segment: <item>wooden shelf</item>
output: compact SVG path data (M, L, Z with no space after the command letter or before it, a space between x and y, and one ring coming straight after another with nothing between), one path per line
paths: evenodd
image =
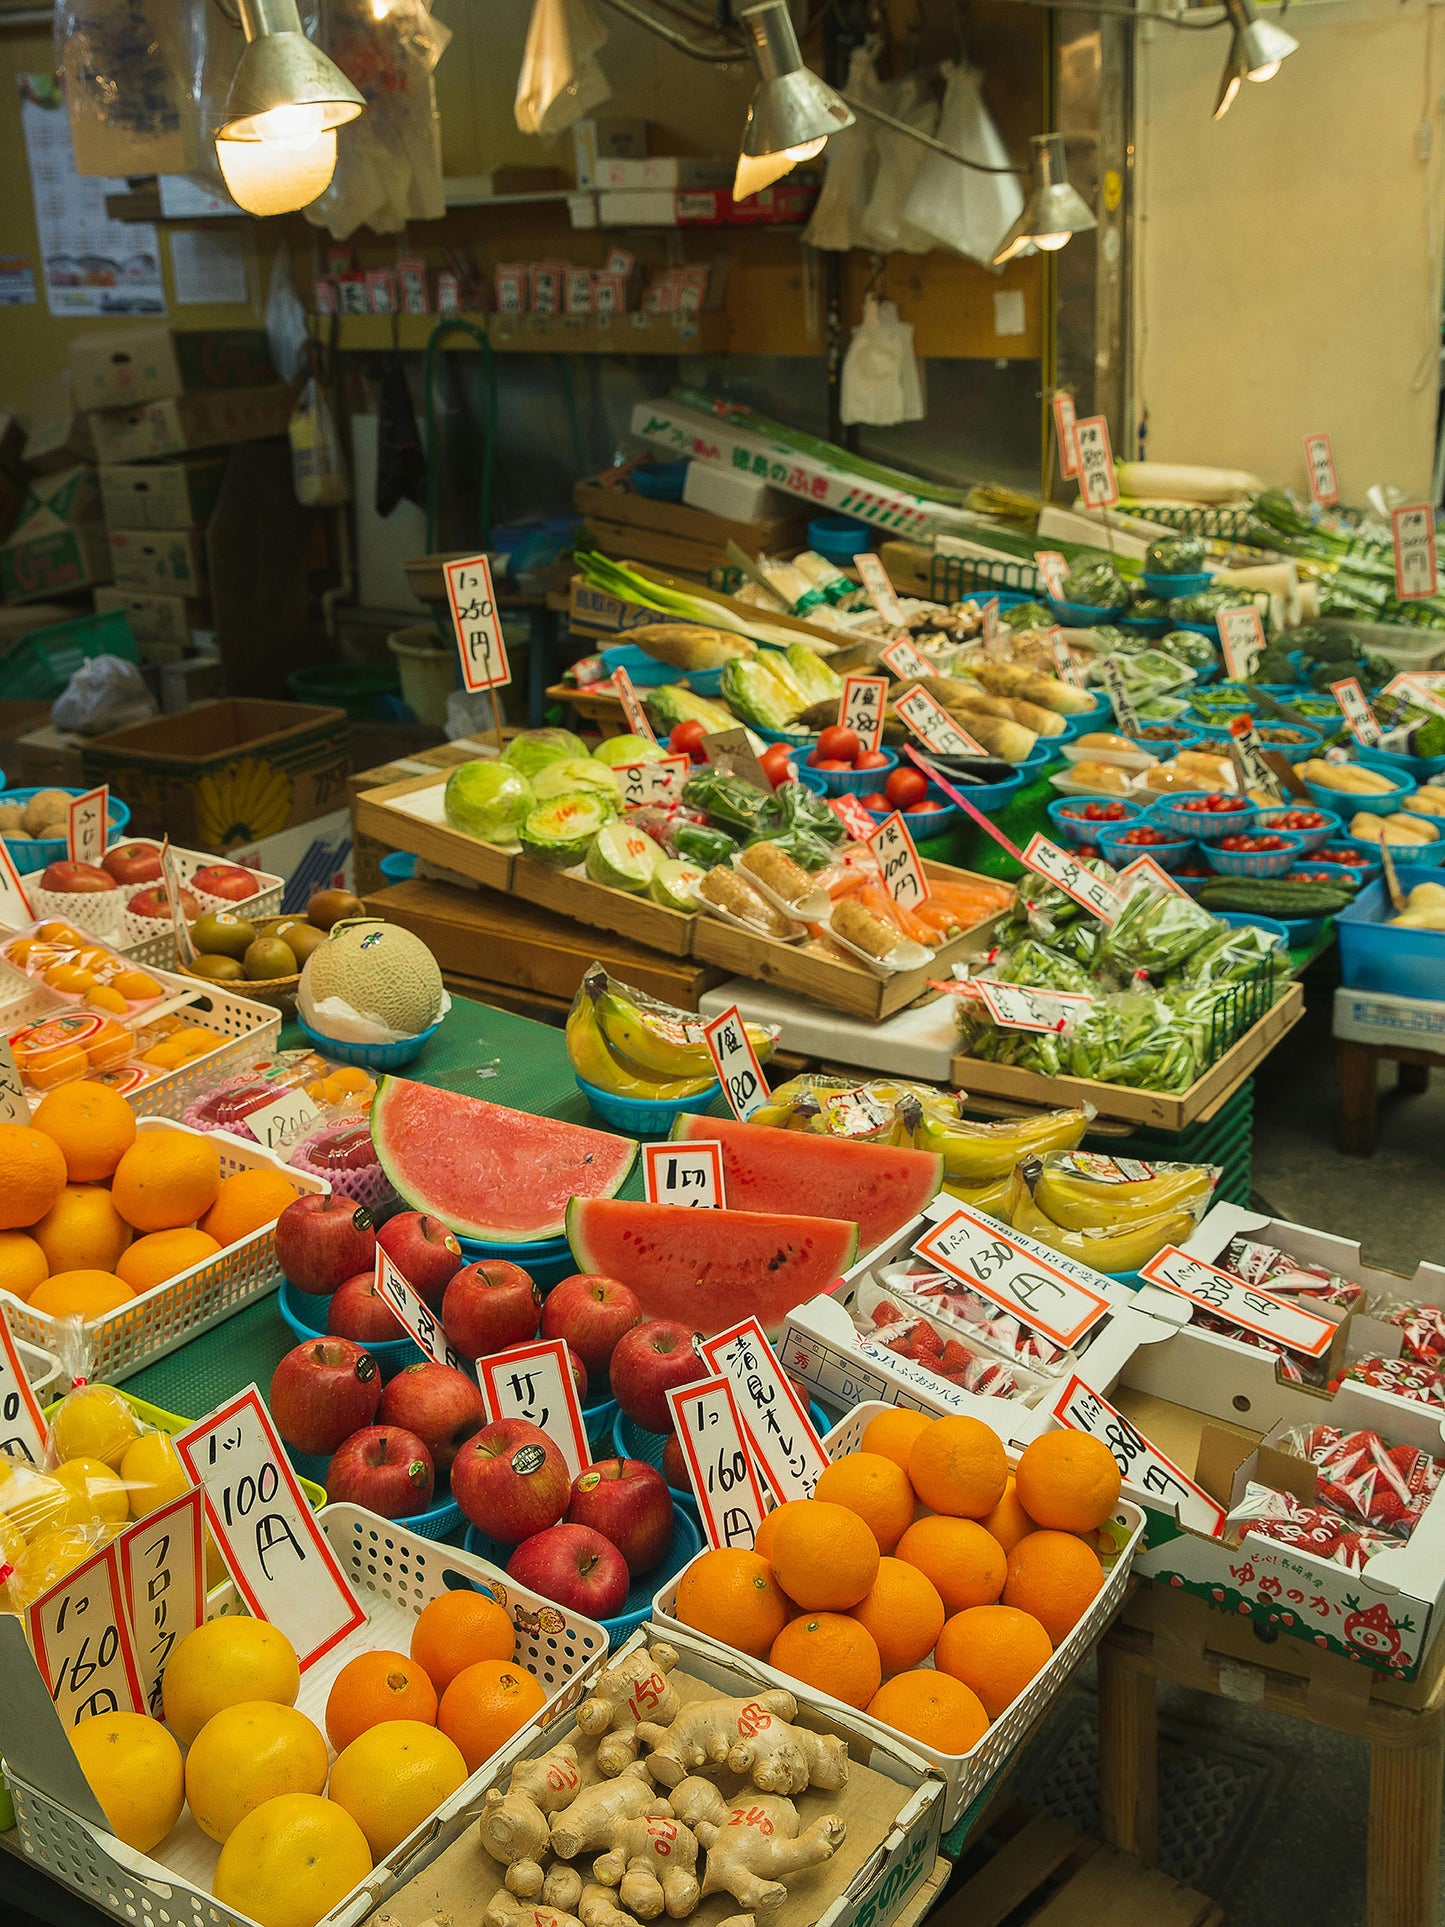
M605 318L585 316L504 316L493 313L470 313L448 318L436 315L312 315L311 330L319 339L328 339L334 321L338 322L338 344L342 350L378 351L396 347L412 351L423 350L439 320L456 319L482 330L495 352L636 355L703 355L728 352L728 316L720 310L683 317L631 313ZM475 351L476 343L466 334L453 331L441 343L448 350Z

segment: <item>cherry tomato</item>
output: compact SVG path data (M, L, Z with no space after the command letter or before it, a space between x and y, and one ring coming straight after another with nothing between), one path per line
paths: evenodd
M1283 837L1268 835L1250 835L1238 833L1222 838L1218 846L1222 850L1240 853L1258 853L1286 849L1290 846Z
M927 795L928 783L922 772L912 767L901 767L894 770L888 777L884 786L888 800L896 808L907 811L915 807Z
M1152 846L1177 844L1186 840L1144 824L1123 832L1118 837L1119 844L1133 846Z
M1362 853L1346 847L1326 846L1315 852L1316 860L1354 867L1366 868L1370 866L1370 859Z
M860 801L863 807L873 813L886 815L890 812L893 806L887 796L881 792L874 791L861 797Z
M790 750L788 745L780 743L767 746L758 761L774 790L790 778Z
M890 759L886 753L880 750L862 749L856 759L854 767L861 770L883 768L888 766Z
M835 725L822 730L814 754L820 765L832 762L839 762L846 766L856 766L862 750L860 738L854 730Z
M1122 804L1104 804L1090 803L1080 812L1070 812L1069 815L1082 815L1083 819L1092 822L1111 822L1125 819L1132 813Z
M1211 793L1201 796L1180 799L1180 807L1190 811L1202 813L1235 813L1241 808L1240 799L1225 793Z
M675 754L687 754L694 763L705 761L704 740L707 731L700 720L687 720L675 726L670 733L668 740L669 752Z

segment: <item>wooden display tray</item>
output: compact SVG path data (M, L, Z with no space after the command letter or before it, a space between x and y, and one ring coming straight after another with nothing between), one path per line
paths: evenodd
M1304 1015L1304 993L1299 983L1291 981L1269 1011L1183 1093L1172 1094L1066 1076L1046 1077L1034 1071L959 1054L952 1059L952 1082L961 1089L1055 1107L1090 1102L1100 1115L1175 1132L1213 1117L1278 1042ZM940 953L940 964L951 959L951 953Z

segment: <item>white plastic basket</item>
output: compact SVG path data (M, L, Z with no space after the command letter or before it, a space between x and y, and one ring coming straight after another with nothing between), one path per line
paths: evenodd
M42 1405L63 1389L63 1369L58 1359L50 1351L17 1338L16 1346L32 1391L37 1394Z
M1078 1667L1098 1641L1121 1604L1131 1562L1144 1530L1144 1514L1138 1507L1121 1498L1112 1517L1124 1540L1115 1557L1106 1563L1104 1585L1085 1614L1043 1668L967 1754L945 1754L907 1735L904 1742L931 1763L947 1784L943 1826L946 1831L1033 1732ZM896 1409L885 1402L871 1401L858 1405L827 1434L824 1443L832 1461L860 1450L863 1433L873 1416ZM653 1617L656 1624L696 1639L702 1636L674 1616L680 1573L654 1596ZM803 1688L811 1701L843 1712L897 1741L897 1731L810 1686ZM799 1683L783 1672L764 1666L769 1683L799 1691Z
M155 1286L110 1313L84 1323L91 1352L90 1378L117 1383L233 1314L245 1304L277 1288L279 1278L273 1222L172 1279ZM328 1193L330 1182L293 1168L258 1144L221 1131L202 1134L169 1118L141 1118L138 1132L176 1131L208 1138L219 1153L223 1177L244 1169L264 1168L285 1176L302 1193ZM1 1290L0 1301L13 1334L32 1345L53 1350L60 1322Z
M325 1732L324 1711L331 1686L343 1666L367 1650L409 1650L414 1622L428 1601L460 1586L485 1589L508 1609L519 1629L514 1659L540 1681L547 1695L545 1708L336 1906L316 1927L352 1927L460 1836L480 1811L487 1788L520 1739L555 1721L581 1699L589 1676L608 1656L608 1638L602 1627L512 1583L482 1559L449 1546L435 1545L359 1507L339 1504L323 1508L318 1520L367 1613L367 1621L303 1675L297 1706ZM186 1812L156 1859L131 1851L26 1780L20 1763L6 1757L3 1776L14 1800L19 1847L42 1871L120 1920L155 1927L257 1927L253 1920L218 1903L209 1890L219 1849ZM241 1609L233 1590L219 1588L208 1601L208 1618Z

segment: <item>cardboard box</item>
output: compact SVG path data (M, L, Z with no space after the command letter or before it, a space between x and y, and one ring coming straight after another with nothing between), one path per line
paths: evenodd
M99 483L105 519L111 529L183 529L204 528L214 508L225 470L225 456L205 456L184 461L146 464L107 464L99 470Z
M190 394L263 387L278 380L264 329L174 330L159 323L83 335L71 341L68 362L76 405L89 410L123 407Z
M282 908L288 912L303 912L313 890L332 887L355 891L350 818L346 809L339 809L304 824L217 854L225 854L248 867L263 869L286 880Z
M598 157L595 167L595 177L590 184L602 190L728 188L736 171L736 160L723 156L661 156L646 158Z
M11 603L33 602L112 580L111 550L104 529L99 523L72 527L48 511L41 511L0 547L0 593Z
M345 714L342 710L283 702L232 698L102 735L84 744L81 758L87 784L104 782L131 806L134 834L158 836L168 832L176 843L220 853L257 846L261 840L323 816L344 802L348 743ZM272 860L255 866L283 875L287 873Z
M36 725L5 746L3 760L8 786L15 788L35 788L54 787L80 789L85 788L80 761L81 738L72 732L60 731L43 719L38 719ZM47 718L51 704L42 706Z
M104 464L122 464L285 434L292 406L292 391L284 385L212 393L194 393L123 408L97 411L89 417L97 458Z
M164 530L112 528L108 532L115 583L122 588L195 596L203 593L206 577L204 538L197 530L184 528Z
M646 120L596 116L583 118L572 124L573 155L576 184L580 189L597 186L596 169L601 159L641 159L648 154L649 134Z
M750 555L803 547L806 537L805 516L790 511L759 521L735 521L684 503L656 501L623 487L607 487L594 478L576 481L573 490L574 505L584 516L604 524L667 535L723 553L730 539Z
M208 624L207 604L179 594L147 594L116 586L94 591L94 604L98 613L122 607L127 613L132 633L139 647L142 661L157 662L176 661L190 650L193 628Z
M31 479L37 474L70 467L78 462L95 460L95 444L90 418L82 412L72 398L67 378L61 376L38 387L33 395L29 416L30 425L24 448L24 462Z
M23 532L32 517L47 513L59 521L71 525L100 521L102 517L100 488L96 469L92 465L78 464L65 469L45 473L31 479L21 509L19 532Z

